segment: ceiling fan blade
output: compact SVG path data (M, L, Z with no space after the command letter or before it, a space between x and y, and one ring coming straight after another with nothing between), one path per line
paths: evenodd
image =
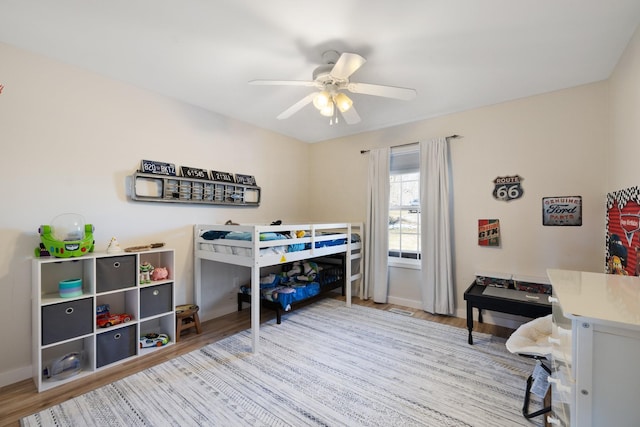
M345 53L347 52L341 54L330 73L330 76L335 79L342 80L346 80L366 62L366 59L359 55L354 53Z
M415 98L417 94L415 89L381 85L362 83L349 83L346 88L349 91L353 93L364 94L404 100L411 100Z
M361 119L354 106L352 106L346 111L341 113L343 117L347 124L354 124L358 123L362 120Z
M284 111L277 116L277 119L286 119L288 118L300 110L308 104L312 102L317 93L313 92L300 100Z
M253 80L248 82L249 84L254 85L272 85L293 86L319 87L315 81L306 81L284 80Z

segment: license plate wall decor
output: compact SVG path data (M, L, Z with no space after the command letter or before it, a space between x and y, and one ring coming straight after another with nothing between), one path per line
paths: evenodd
M207 170L199 168L195 168L186 166L181 166L181 173L183 177L192 178L203 179L207 180L209 179L209 175Z
M239 174L235 174L235 179L236 183L240 183L246 185L252 185L252 186L256 185L256 181L254 176L250 175Z
M235 178L234 180L233 174L226 172L212 170L211 173L211 180L220 182L224 182L235 183Z
M148 160L142 160L140 172L147 173L162 175L172 176L176 176L176 169L175 164L171 163L160 162Z
M143 201L194 203L212 205L241 206L259 206L261 199L261 188L257 185L255 176L212 170L188 166L180 166L177 170L175 164L148 160L142 160L138 171L134 173L130 180L130 196L132 200ZM180 175L176 175L179 169Z
M581 196L557 196L555 197L542 197L542 203L543 225L548 226L582 226L582 200Z

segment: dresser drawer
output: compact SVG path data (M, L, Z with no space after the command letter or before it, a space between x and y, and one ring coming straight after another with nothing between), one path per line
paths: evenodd
M125 255L123 256L100 258L96 259L96 290L98 293L127 288L135 286L137 280L136 263L136 259L135 255Z
M46 345L84 335L93 333L94 327L93 298L85 298L41 307L42 313L42 345Z
M144 287L140 291L140 317L143 318L173 311L173 283L166 283L164 284Z
M137 342L136 325L134 324L129 326L98 334L97 336L96 359L96 365L98 368L135 355L137 350L136 344Z

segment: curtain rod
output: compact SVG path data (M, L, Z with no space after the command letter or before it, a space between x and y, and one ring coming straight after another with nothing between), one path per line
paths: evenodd
M417 141L415 142L407 143L391 146L390 148L406 146L410 145L419 144L419 142ZM451 135L444 138L451 139L455 139L462 138L462 136L460 135L455 134ZM371 150L361 150L360 153L363 154L368 152Z

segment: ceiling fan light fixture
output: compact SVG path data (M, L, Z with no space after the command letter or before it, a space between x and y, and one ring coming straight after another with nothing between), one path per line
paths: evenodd
M343 93L339 93L334 97L334 101L338 109L343 113L347 111L352 107L353 103L353 102L348 96Z
M352 101L343 91L354 93L409 101L417 97L415 89L374 84L351 82L350 78L366 62L365 58L355 53L344 52L340 54L335 51L326 51L322 57L324 64L320 65L313 70L311 81L288 80L251 80L249 84L260 85L276 85L313 87L314 91L292 105L277 116L278 120L288 118L309 104L313 104L322 116L330 118L330 124L338 123L340 116L348 124L360 123L361 119Z
M331 103L331 98L328 92L323 90L316 95L313 100L313 104L318 110L322 111L323 108L327 108L327 106Z
M334 105L333 101L330 101L326 106L320 109L320 114L323 116L328 117L332 117L334 114Z

